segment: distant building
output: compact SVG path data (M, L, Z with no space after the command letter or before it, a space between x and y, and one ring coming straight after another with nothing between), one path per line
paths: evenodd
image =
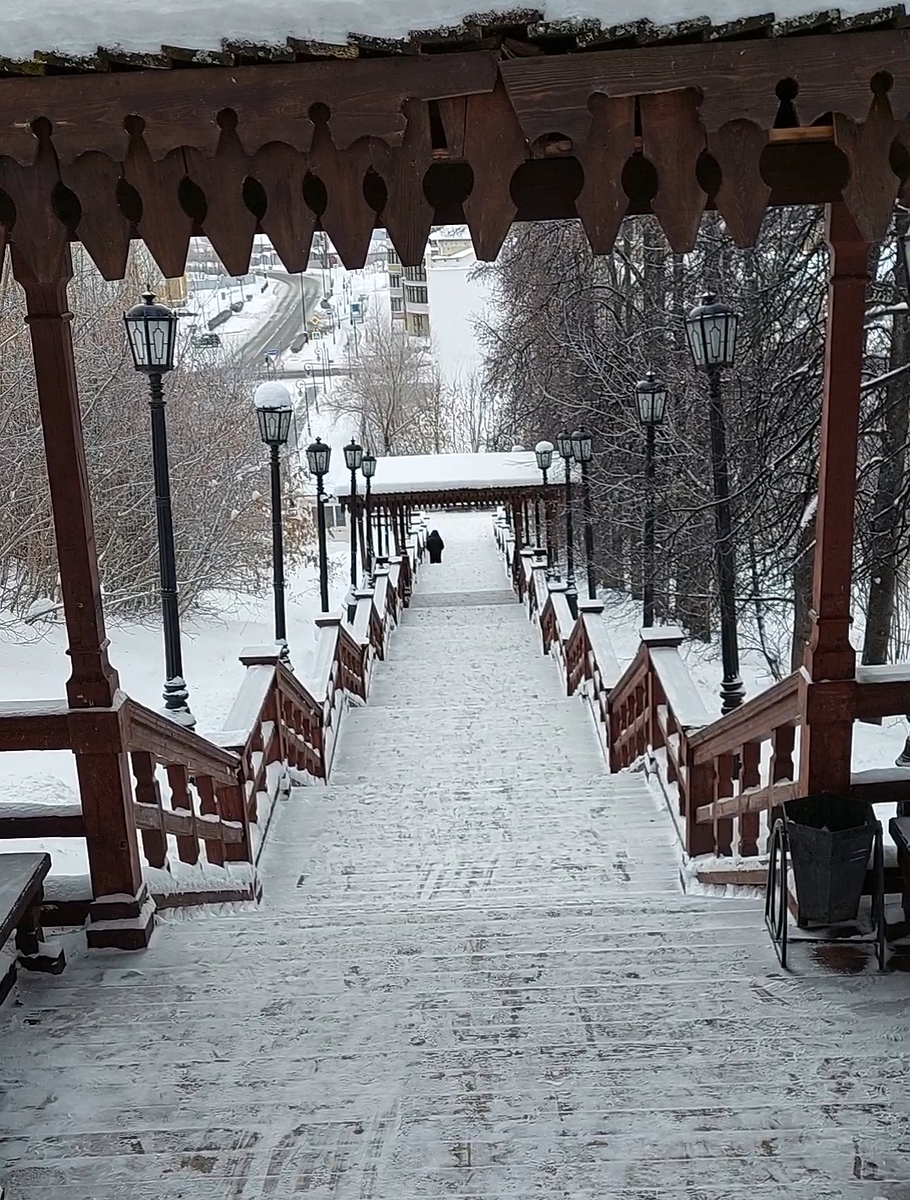
M404 310L405 328L408 334L415 337L428 338L430 334L430 324L426 266L422 264L415 267L405 267L402 272L403 276Z
M399 256L390 243L385 248L390 298L390 307L393 320L404 320L404 306L402 284L402 268Z
M457 260L474 263L473 245L467 225L439 227L430 234L423 264L404 268L396 251L389 241L384 245L390 296L390 309L393 320L403 321L406 332L413 337L429 338L433 329L430 310L431 296L428 287L427 271L438 263Z

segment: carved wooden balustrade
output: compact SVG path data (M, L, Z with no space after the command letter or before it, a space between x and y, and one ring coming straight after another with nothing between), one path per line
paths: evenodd
M314 652L300 675L281 663L275 647L246 649L240 656L246 674L222 730L204 736L177 725L120 692L116 708L91 710L91 728L86 729L84 710L69 709L64 701L0 704L0 750L76 750L103 744L121 754L131 785L130 826L136 841L123 852L139 854L154 905L162 907L257 898L261 889L255 870L277 798L293 785L328 779L342 713L346 703L366 701L374 662L385 655L390 634L411 596L420 545L415 537L406 553L378 567L369 586L358 593L353 624L339 616L325 615L316 619ZM0 840L87 838L80 804L22 804L0 802ZM48 884L48 906L58 924L83 922L92 895L86 883L81 895L55 899L53 877ZM104 936L96 930L91 945L105 945ZM88 845L90 867L93 847Z
M512 530L502 521L495 526L496 539L516 591L530 617L540 628L542 649L559 663L568 695L583 694L588 701L612 772L640 762L657 773L664 792L676 815L680 838L690 856L754 858L763 852L765 838L785 801L806 793L806 781L800 781L797 760L799 728L805 718L808 678L804 671L796 672L720 719L708 713L679 651L685 635L673 627L642 630L640 647L633 661L621 673L597 602L580 601L578 618L573 619L563 583L547 579L546 566L527 549L516 553ZM859 667L849 692L853 720L870 720L910 712L910 668L903 666ZM851 793L871 802L910 800L910 773L893 768L853 773Z

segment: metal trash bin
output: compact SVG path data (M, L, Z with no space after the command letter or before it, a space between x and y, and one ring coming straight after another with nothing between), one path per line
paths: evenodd
M856 919L873 846L877 824L871 804L853 798L827 794L819 794L786 803L783 807L798 908L798 924L802 926L810 922L829 926Z
M776 820L770 837L768 873L765 901L765 923L782 967L788 968L789 872L792 866L799 926L804 929L811 923L833 928L856 920L871 860L871 906L872 936L862 938L838 928L827 935L800 935L801 942L844 942L874 945L880 972L885 970L886 930L884 899L884 861L882 827L869 803L831 794L820 794L784 804L784 818Z

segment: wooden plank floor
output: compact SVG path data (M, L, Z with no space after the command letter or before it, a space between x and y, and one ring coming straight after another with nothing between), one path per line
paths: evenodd
M483 518L440 518L446 561L423 569L419 587L434 600L409 611L377 676L370 705L347 715L332 787L298 790L282 808L264 859L265 898L260 910L163 921L147 953L74 952L62 978L32 977L0 1012L0 1177L9 1200L251 1200L300 1196L349 1200L910 1200L910 1025L907 975L827 974L804 947L796 951L796 974L782 974L764 934L757 903L682 896L668 818L638 775L607 777L582 703L566 699L518 604L465 604L464 593L501 592L504 578Z

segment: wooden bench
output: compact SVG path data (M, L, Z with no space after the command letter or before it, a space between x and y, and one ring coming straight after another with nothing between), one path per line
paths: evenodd
M0 854L0 947L5 946L10 937L15 934L16 957L5 976L0 979L0 1004L6 996L15 982L18 965L25 969L60 974L66 965L63 951L50 948L42 941L40 917L43 894L43 882L50 869L51 862L49 854L33 853L16 854Z

